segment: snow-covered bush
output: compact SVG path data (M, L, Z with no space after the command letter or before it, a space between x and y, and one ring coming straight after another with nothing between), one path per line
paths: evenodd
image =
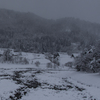
M77 69L79 71L84 71L91 72L92 71L91 67L91 63L90 63L93 59L93 54L91 53L92 54L87 54L85 55L81 54L81 56L75 59L76 70Z
M52 68L53 66L51 62L47 63L47 68Z
M35 64L38 68L40 64L40 62L38 61L36 61Z
M14 64L29 64L29 63L28 59L23 57L17 56L13 56L13 58L11 62Z
M3 59L4 63L6 61L11 61L12 59L12 54L10 50L11 49L8 49L4 51L3 54Z
M18 54L19 55L15 55L10 51L12 50L9 49L5 50L3 54L0 58L0 62L4 63L8 62L7 63L20 64L29 64L29 62L27 58L22 57Z
M99 72L100 70L100 59L99 61L100 57L100 50L99 52L96 48L96 50L90 50L92 49L89 50L84 52L84 51L80 54L81 55L76 58L75 59L75 64L77 71L81 71L92 72Z
M24 58L23 61L24 64L29 64L29 62L27 58Z
M60 66L60 63L58 59L53 59L53 61L52 61L54 64L54 66Z
M54 67L55 68L59 66L60 66L59 57L60 56L59 53L53 53L55 54L48 53L44 55L47 56L45 58L51 61L51 63L47 63L47 67L49 68L50 67Z

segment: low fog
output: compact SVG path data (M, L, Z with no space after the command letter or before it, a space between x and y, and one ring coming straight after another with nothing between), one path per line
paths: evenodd
M25 12L32 12L42 17L49 19L55 19L67 17L72 17L79 18L84 20L93 22L100 23L100 10L99 12L100 6L100 0L0 0L0 8L4 8L18 11Z

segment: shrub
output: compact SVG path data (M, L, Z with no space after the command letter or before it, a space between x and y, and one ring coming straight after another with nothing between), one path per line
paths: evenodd
M52 68L53 67L51 62L47 63L47 68Z
M10 50L8 49L4 51L3 54L3 59L4 63L6 61L11 61L12 59L12 54Z
M36 61L35 64L38 68L40 64L40 62L38 61Z
M89 54L85 55L82 55L79 57L75 59L75 63L77 71L85 71L89 72L91 69L90 64L89 66L90 63L93 59L93 54Z
M29 63L28 59L20 56L21 55L16 55L12 54L10 50L8 49L6 50L5 50L3 54L0 58L0 61L5 63L6 62L12 63L15 64L29 64Z
M60 66L60 63L58 58L54 58L56 59L52 59L54 60L52 61L54 64L54 66Z
M94 50L96 51L89 52L90 50L86 52L82 52L81 55L76 58L75 59L75 64L77 71L81 71L92 72L99 72L100 70L100 59L99 61L100 57L100 52L99 54L100 51Z
M28 59L24 58L23 61L24 64L29 64L29 63Z
M13 55L12 63L15 64L13 63L18 64L29 64L29 63L28 59L23 57L17 56L14 57Z

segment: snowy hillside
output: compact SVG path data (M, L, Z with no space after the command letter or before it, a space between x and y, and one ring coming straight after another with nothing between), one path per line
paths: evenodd
M20 64L2 63L0 63L0 100L43 100L86 100L100 100L100 77L99 73L93 74L89 73L82 73L78 72L74 69L64 65L68 62L72 62L74 59L69 56L65 53L59 53L60 55L59 59L60 65L53 68L54 67L47 67L47 63L49 63L54 64L48 59L47 59L45 54L28 53L24 53L23 51L22 56L27 58L29 62L29 64L24 65ZM38 61L40 63L38 67L35 62L37 62Z

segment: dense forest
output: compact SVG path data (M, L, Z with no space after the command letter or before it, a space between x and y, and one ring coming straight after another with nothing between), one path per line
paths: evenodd
M74 48L72 44L75 43L77 44L77 50L80 50L91 45L95 45L97 41L98 39L99 41L100 31L100 24L88 22L83 20L78 19L69 17L55 20L47 19L41 17L29 12L25 13L21 12L17 12L12 10L0 9L0 48L12 48L16 50L17 51L22 50L20 51L31 52L54 52L56 51L61 52L65 52L73 50Z

